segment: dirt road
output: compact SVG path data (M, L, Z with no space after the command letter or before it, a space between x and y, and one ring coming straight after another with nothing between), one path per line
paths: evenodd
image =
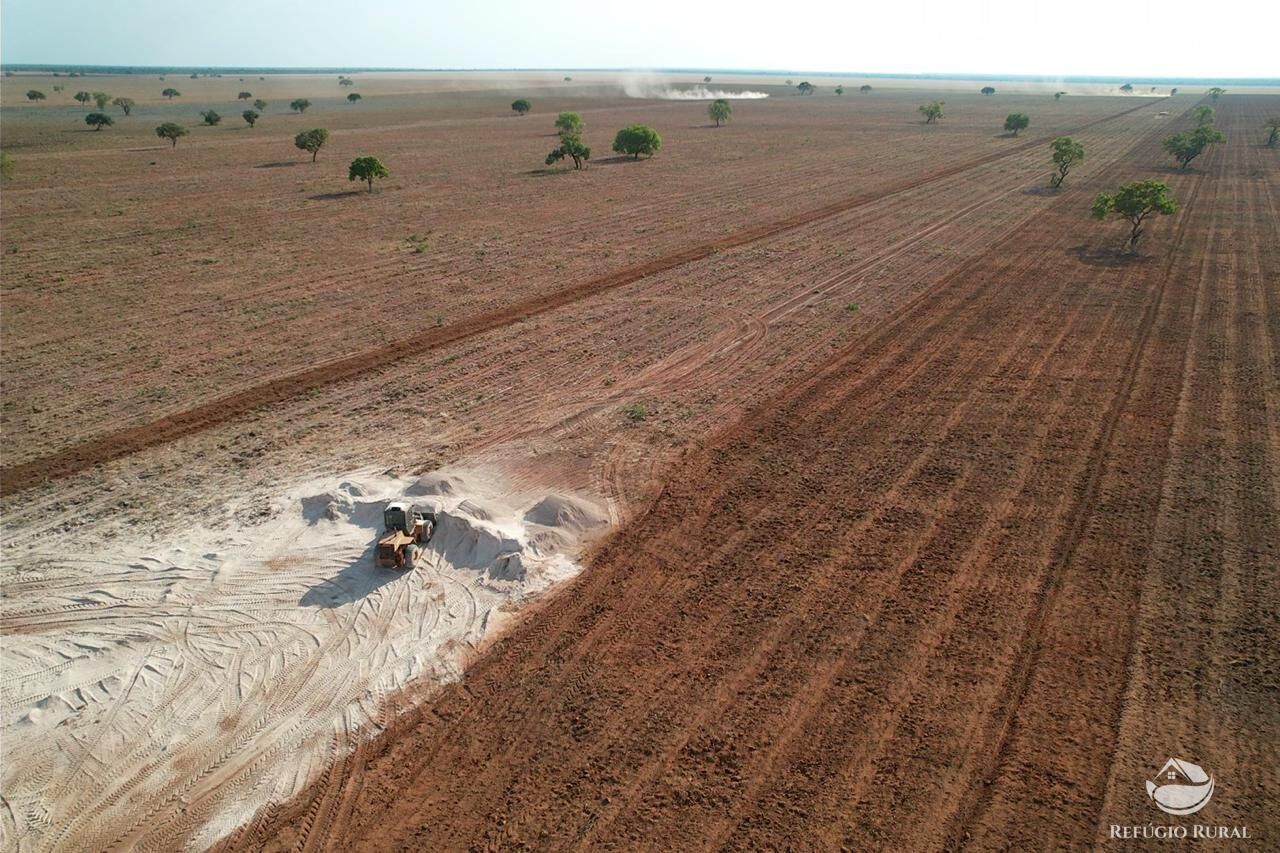
M293 803L265 814L228 840L228 848L725 848L886 849L1083 847L1106 840L1109 824L1159 821L1142 785L1170 755L1198 761L1218 777L1211 822L1247 824L1255 837L1276 839L1278 590L1280 431L1277 164L1252 131L1267 104L1240 98L1218 108L1230 141L1188 173L1166 175L1185 209L1153 230L1141 261L1114 257L1115 229L1093 228L1081 239L1079 198L1047 207L838 351L810 376L684 458L649 510L610 538L583 575L479 659L464 679L358 751ZM1155 132L1092 181L1097 186L1163 172Z

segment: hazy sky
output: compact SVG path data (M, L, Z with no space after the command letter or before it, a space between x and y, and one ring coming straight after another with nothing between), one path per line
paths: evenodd
M1280 28L1280 4L1272 0L1162 0L1158 2L1115 0L978 0L968 3L945 0L851 0L754 3L749 0L705 0L571 3L519 0L111 0L0 0L0 62L34 63L233 66L351 66L454 68L694 67L828 71L991 73L1191 77L1277 77L1280 67L1273 43Z

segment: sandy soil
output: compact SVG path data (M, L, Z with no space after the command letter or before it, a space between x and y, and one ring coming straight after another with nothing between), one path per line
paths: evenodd
M1092 192L1138 175L1164 175L1158 141L1193 101L948 99L952 117L929 129L911 117L921 93L864 101L781 98L741 105L728 128L706 129L700 104L563 97L522 120L501 115L511 94L396 96L357 119L328 108L249 131L214 128L168 152L139 152L147 126L58 140L51 118L25 113L5 131L31 143L4 201L4 734L34 733L5 782L4 835L28 849L191 846L346 845L377 835L386 846L688 844L934 845L1035 843L1012 824L1088 844L1109 816L1146 821L1139 777L1181 748L1232 779L1275 765L1266 688L1274 654L1232 647L1275 648L1232 621L1274 605L1275 529L1276 313L1264 283L1275 277L1275 160L1249 136L1272 102L1229 98L1219 107L1232 142L1192 175L1170 175L1187 211L1153 228L1148 261L1121 264L1107 251L1119 234L1083 220ZM495 588L489 565L442 561L390 580L365 570L368 523L307 519L302 498L338 494L345 480L380 498L445 465L469 472L509 519L547 494L577 494L621 525L580 577L479 660L461 689L431 698L485 638L485 622L576 569L559 557ZM596 133L637 117L662 128L667 147L649 163L600 162L581 175L543 173L550 113L578 107ZM1198 561L1235 599L1207 626L1166 593L1187 553L1206 546ZM385 150L398 176L377 195L331 196L345 156ZM1086 141L1091 157L1062 194L1044 194L1046 138L1066 131ZM316 170L289 151L291 133L322 118L336 133ZM1233 692L1200 696L1186 712L1152 699L1178 671L1187 691L1230 675ZM1274 788L1260 777L1233 813L1264 830ZM1013 103L1037 105L1029 139L1000 139L995 129ZM58 187L85 161L102 165L80 177L97 192L73 195ZM477 596L475 616L447 617L463 588ZM1155 635L1173 617L1192 633L1167 645ZM1224 744L1214 754L1190 733L1203 728ZM1188 733L1151 746L1152 727ZM1194 676L1181 649L1204 648Z

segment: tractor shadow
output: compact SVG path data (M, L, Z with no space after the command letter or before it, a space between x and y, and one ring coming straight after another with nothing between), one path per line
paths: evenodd
M1081 262L1091 266L1110 268L1122 268L1141 265L1148 262L1149 258L1138 253L1130 253L1121 248L1084 245L1079 245L1067 250L1069 254Z
M359 558L342 569L336 576L322 581L309 588L299 601L299 606L325 609L332 609L361 600L386 585L406 576L412 572L379 567L373 561L374 550L372 546L361 553Z

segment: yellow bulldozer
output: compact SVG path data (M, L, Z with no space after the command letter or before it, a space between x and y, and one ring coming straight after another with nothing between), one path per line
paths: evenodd
M421 546L427 543L434 532L436 518L434 512L420 511L412 504L402 501L395 501L387 504L384 510L384 530L378 541L375 554L376 564L381 567L409 570L414 568Z

